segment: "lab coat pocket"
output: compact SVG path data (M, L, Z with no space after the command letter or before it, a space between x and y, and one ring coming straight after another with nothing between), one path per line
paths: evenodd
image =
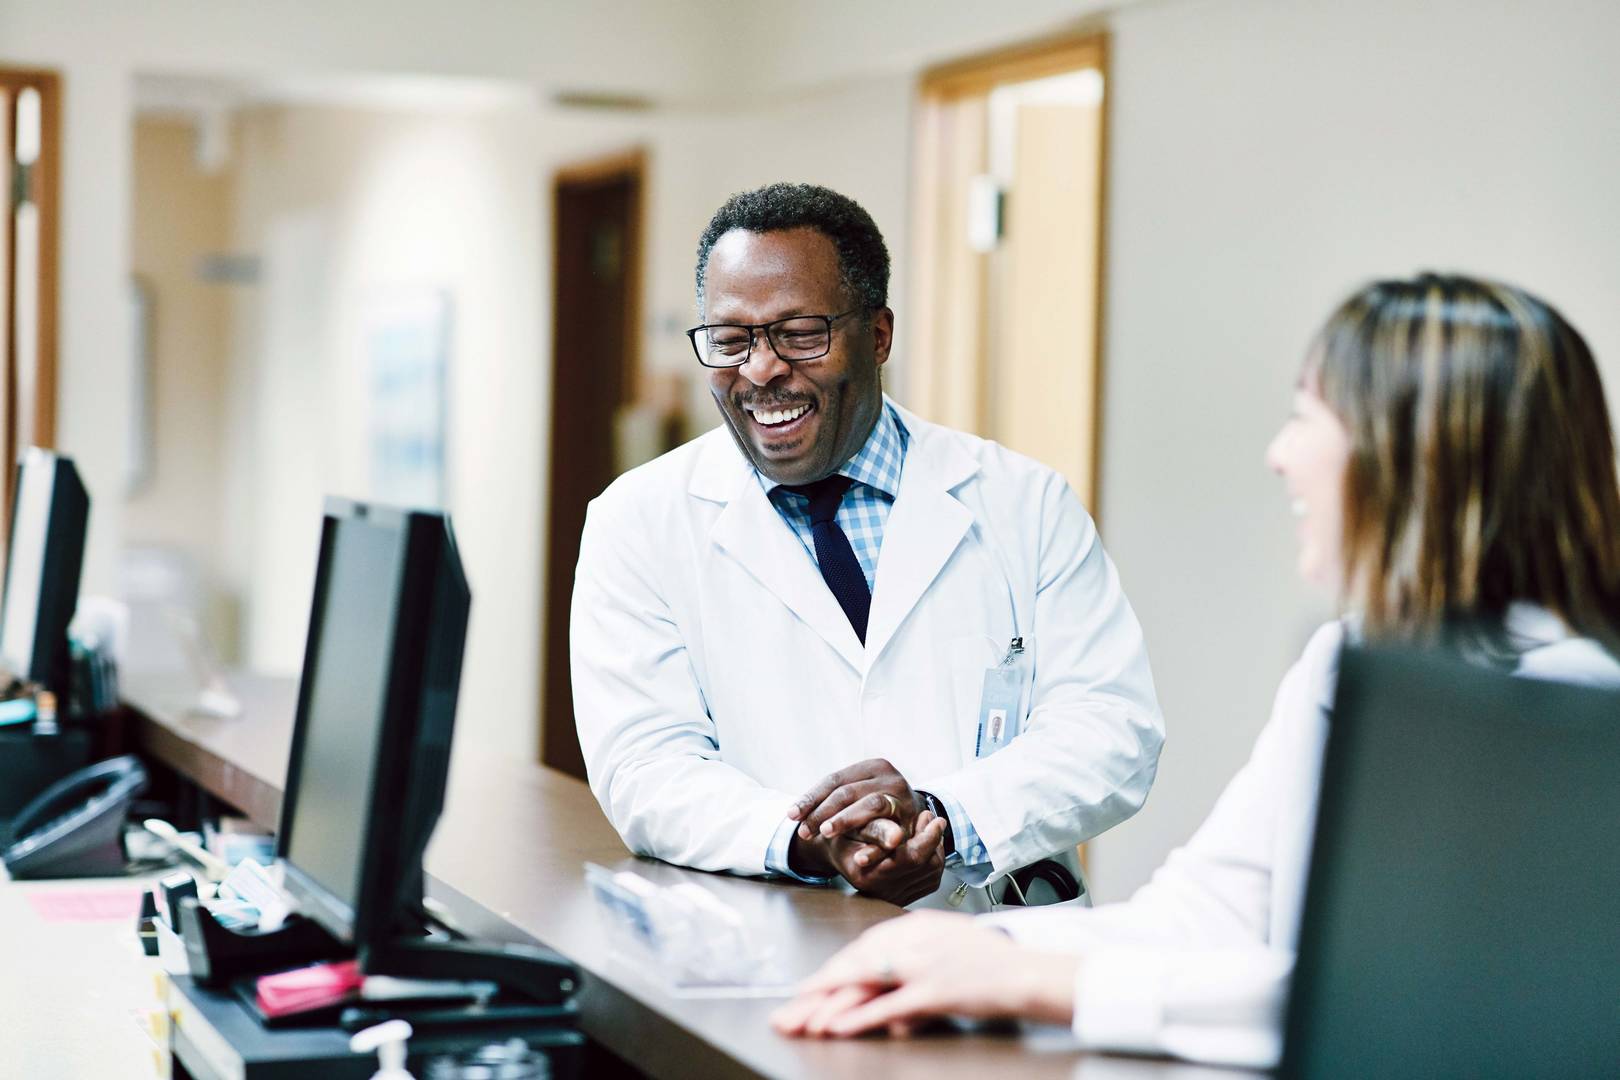
M1033 634L1022 637L1023 650L1017 661L1019 670L1020 688L1019 732L1027 729L1029 716L1034 706L1034 689L1037 658L1037 640Z

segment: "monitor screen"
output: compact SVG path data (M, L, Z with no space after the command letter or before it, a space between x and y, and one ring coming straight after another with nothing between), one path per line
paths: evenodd
M312 643L318 652L305 667L310 684L300 757L297 797L284 841L286 858L351 911L358 901L367 823L387 703L406 541L403 529L376 524L362 517L344 517L334 522L323 596L317 595L312 625L320 628Z
M0 663L10 677L31 678L51 510L56 471L54 457L31 449L24 456L19 468L10 545L6 565L3 620L0 624Z

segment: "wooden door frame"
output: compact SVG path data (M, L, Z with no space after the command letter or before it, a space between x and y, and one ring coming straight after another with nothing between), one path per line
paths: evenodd
M950 98L982 94L1003 83L1031 81L1081 68L1095 68L1107 74L1109 35L1104 28L1093 29L1014 45L949 61L926 69L919 78L922 96Z
M0 89L8 106L24 88L38 90L41 100L40 151L29 177L29 192L38 211L37 350L31 411L32 443L49 449L55 446L57 411L58 307L61 146L61 77L57 72L43 69L0 67ZM0 467L3 471L4 515L9 536L9 519L17 459L18 375L16 360L16 315L12 303L16 286L16 236L11 188L16 164L8 158L0 172L1 199L7 219L3 257L8 267L6 296L0 297L0 364L4 369L4 402L0 414L3 431ZM15 110L8 107L0 119L7 127L7 155L15 153Z
M554 245L560 213L562 188L622 178L633 181L630 212L631 240L629 247L632 256L627 262L624 280L628 299L624 327L625 355L625 386L639 390L641 383L641 333L646 231L645 215L648 154L642 147L558 167L553 176L551 226ZM555 354L557 283L553 280L553 361Z
M929 243L935 223L928 216L935 183L928 170L927 141L931 127L939 123L944 108L967 97L983 95L1002 83L1030 81L1082 68L1096 69L1104 79L1099 138L1100 165L1096 251L1093 398L1095 405L1091 452L1092 517L1100 522L1103 497L1100 463L1105 419L1104 396L1106 298L1105 288L1108 251L1110 123L1113 93L1110 64L1110 36L1105 28L1097 26L1050 38L1027 42L951 61L926 69L919 78L914 128L914 171L911 188L914 211L913 245ZM913 306L922 321L934 320L936 305L931 294L932 280L923 259L918 259L913 285ZM978 322L983 335L988 319L988 296L981 290ZM981 425L986 422L982 406L988 372L982 363L978 375L980 385Z
M551 676L548 653L552 647L549 623L551 607L561 599L550 594L554 527L554 504L550 481L558 450L556 417L559 409L556 375L560 283L556 275L561 204L564 189L621 179L631 180L627 256L623 279L626 293L622 384L633 399L643 388L642 341L641 333L647 236L646 219L648 152L638 147L562 165L553 172L550 195L552 302L549 447L545 497L546 563L541 572L541 587L536 758L546 764L547 697Z

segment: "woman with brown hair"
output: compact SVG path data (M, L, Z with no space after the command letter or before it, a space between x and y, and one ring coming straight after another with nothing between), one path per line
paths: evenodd
M1367 286L1334 311L1306 358L1289 418L1268 449L1267 463L1284 479L1299 526L1299 573L1338 592L1344 617L1319 629L1285 677L1255 750L1195 835L1129 901L1088 909L1065 907L981 917L920 913L877 926L826 964L773 1019L779 1031L796 1035L904 1034L930 1016L1019 1017L1071 1024L1086 1046L1261 1066L1275 1064L1280 1048L1279 1025L1295 950L1339 649L1346 638L1381 644L1449 644L1473 659L1529 676L1620 687L1620 501L1613 436L1596 366L1580 335L1549 305L1514 287L1464 277L1426 275Z

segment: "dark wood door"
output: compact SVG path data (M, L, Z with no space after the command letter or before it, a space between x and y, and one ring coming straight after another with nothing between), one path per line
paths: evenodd
M587 503L604 489L615 475L614 423L617 411L634 397L639 274L639 211L642 181L639 163L631 162L620 167L559 176L555 192L555 291L547 583L543 630L544 651L540 754L543 763L581 777L585 775L574 719L569 668L569 608Z
M58 271L61 79L56 72L0 67L0 548L8 536L16 463L21 451L30 446L55 447ZM33 138L20 139L26 112Z

